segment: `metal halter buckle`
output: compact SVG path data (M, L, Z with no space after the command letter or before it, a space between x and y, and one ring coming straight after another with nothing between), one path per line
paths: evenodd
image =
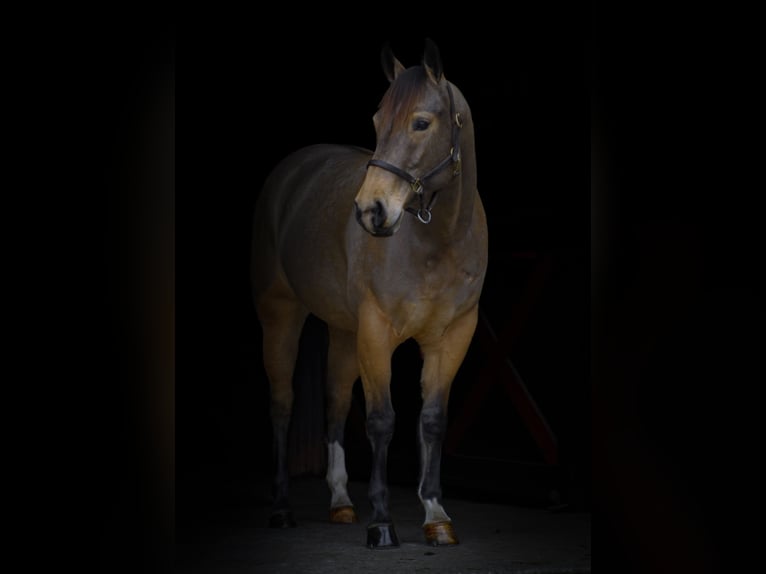
M453 177L459 175L461 175L460 174L462 170L462 160L460 155L459 153L455 162L454 161L453 173Z

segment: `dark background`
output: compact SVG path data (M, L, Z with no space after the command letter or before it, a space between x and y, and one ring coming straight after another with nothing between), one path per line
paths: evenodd
M640 7L598 5L592 20L591 100L592 236L591 380L593 417L594 540L600 540L593 564L612 562L627 572L728 572L745 570L759 548L747 517L762 513L759 497L749 495L763 479L755 470L761 457L759 382L764 345L763 329L762 228L758 189L764 187L759 165L763 147L752 134L763 129L762 90L753 83L757 61L751 15L735 10L694 9L687 3L651 3Z
M500 331L513 320L514 307L522 305L534 269L549 257L551 271L534 291L534 303L513 349L505 348L561 443L562 472L577 482L579 506L584 507L589 486L588 292L589 214L587 82L582 42L575 48L576 36L541 13L521 10L501 33L466 41L465 22L426 21L411 28L351 25L312 28L298 24L284 38L252 34L248 27L216 22L187 44L179 68L181 91L178 131L179 191L177 197L176 306L177 314L176 445L178 509L199 508L200 496L222 497L223 482L271 472L267 385L260 362L260 330L253 310L248 281L252 208L263 180L279 159L302 146L322 142L375 146L371 117L388 85L380 65L380 50L387 40L405 66L419 64L426 35L439 45L446 76L462 90L471 106L476 132L479 189L487 211L490 234L490 265L481 306L493 329ZM492 385L460 446L461 454L538 465L544 461L500 384ZM420 404L419 382L420 360L415 346L405 344L396 355L393 391L398 428L390 453L391 479L417 485L416 423ZM486 494L488 483L499 497L533 504L549 504L548 492L523 492L490 464L483 472L496 478L461 476L451 495ZM454 386L451 410L456 416L469 396L488 354L476 344ZM368 448L358 417L350 422L348 459L352 479L366 480ZM314 348L322 345L321 329L312 332ZM186 483L194 494L193 500L183 498ZM484 27L492 25L488 14L478 19Z
M418 61L426 35L440 46L446 74L469 98L476 126L479 185L490 224L490 268L481 305L495 324L510 320L533 264L519 254L553 253L553 270L510 356L560 440L565 481L580 508L594 512L594 564L629 571L717 571L743 560L759 542L747 525L760 516L759 396L763 349L759 198L763 186L758 46L753 16L665 5L575 10L551 6L494 11L429 9L420 14L380 8L341 23L341 13L291 14L100 14L97 26L35 25L10 52L21 132L10 157L29 149L45 154L46 162L24 166L34 193L11 193L9 211L25 230L11 245L23 247L22 272L12 277L31 302L17 305L25 320L15 339L33 350L24 367L33 366L28 404L39 405L38 380L50 381L49 408L25 421L24 436L44 432L45 450L28 449L24 458L43 459L41 493L56 479L54 517L68 517L69 551L101 564L126 571L169 563L174 537L195 526L190 516L198 508L202 520L233 500L230 486L268 474L266 390L259 361L259 330L249 297L247 273L251 210L264 176L279 158L301 145L323 141L373 146L372 114L386 86L377 58L386 39L406 66ZM489 399L503 417L489 411L467 447L508 460L541 462L503 393ZM402 461L411 455L413 432L412 348L395 358L403 376L394 386ZM474 347L454 389L468 389L482 350ZM497 419L515 430L513 443L486 440Z
M264 484L260 494L267 503L272 469L267 385L260 361L260 331L248 287L252 210L262 182L279 159L302 146L322 142L375 146L372 116L388 84L380 65L380 50L387 40L406 67L420 63L425 37L431 37L440 48L446 76L462 90L472 108L476 136L479 188L487 212L490 237L489 270L480 306L498 332L512 322L515 310L529 297L528 316L512 348L500 348L513 362L560 442L560 466L548 468L500 381L508 373L500 373L457 446L450 474L445 471L445 495L548 506L553 488L576 509L589 510L590 483L589 324L589 194L587 76L582 32L569 28L565 19L520 9L496 33L491 14L477 15L473 27L465 16L413 19L411 25L355 22L317 27L293 20L276 37L255 33L253 22L213 21L185 30L179 41L177 138L178 182L176 197L176 459L176 533L192 537L205 519L254 501L240 494L242 484ZM416 346L406 344L395 354L393 392L398 427L389 454L390 479L416 488L418 479L416 427L420 401L420 361ZM363 427L363 400L358 387L348 429L348 461L351 480L368 480L369 450ZM480 375L489 352L474 344L453 388L450 412L456 417ZM311 325L304 365L323 343L321 327ZM527 286L539 264L549 262L549 272L539 286ZM477 25L487 33L476 36Z

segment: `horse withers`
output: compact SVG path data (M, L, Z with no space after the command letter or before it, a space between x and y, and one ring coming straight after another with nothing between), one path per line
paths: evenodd
M355 381L361 376L366 408L366 430L373 452L368 494L373 511L367 529L367 545L376 548L399 545L389 509L386 473L387 450L396 425L390 390L392 354L401 343L414 338L423 354L419 432L421 465L418 494L425 510L424 532L428 544L457 544L458 540L441 500L440 465L451 384L466 354L477 324L479 300L487 267L487 230L485 212L477 190L473 124L470 109L462 93L445 78L437 45L427 39L422 65L405 68L386 45L382 54L383 67L390 84L373 119L377 137L375 152L351 146L316 145L300 149L281 161L268 176L256 203L253 233L252 281L256 311L263 330L263 360L271 391L271 412L276 470L271 526L295 526L288 498L287 436L293 401L293 371L304 321L310 313L327 323L329 338L327 361L327 429L328 455L327 482L331 492L330 521L354 523L358 520L348 493L344 446L344 429Z

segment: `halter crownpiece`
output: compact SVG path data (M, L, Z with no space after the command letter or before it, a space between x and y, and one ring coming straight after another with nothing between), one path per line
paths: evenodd
M450 117L454 119L452 126L451 146L449 155L431 170L421 177L415 177L406 171L384 160L372 159L368 160L367 167L374 166L391 172L405 180L409 183L414 193L419 197L420 207L416 210L410 207L404 208L409 212L415 215L424 224L431 222L431 210L438 191L434 191L426 206L424 196L424 181L437 174L451 163L453 164L453 178L461 173L460 138L460 130L463 124L461 114L455 111L454 97L449 82L447 88L450 104Z

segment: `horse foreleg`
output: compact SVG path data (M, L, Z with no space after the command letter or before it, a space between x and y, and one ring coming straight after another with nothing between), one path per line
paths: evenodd
M358 352L360 371L365 396L366 410L366 432L372 448L372 466L368 491L368 496L372 509L372 515L367 530L367 545L371 548L379 548L400 546L389 512L389 495L387 483L387 452L395 427L395 416L390 396L391 357L393 350L393 334L389 323L377 307L373 303L360 311L360 325L358 335Z
M450 545L459 543L451 519L443 508L440 475L442 445L447 425L447 409L451 384L464 358L471 341L476 326L478 314L476 308L452 324L440 339L421 344L424 360L421 380L423 403L419 424L419 432L421 456L421 476L418 490L418 494L425 511L425 519L423 527L427 543L434 545Z
M326 479L331 492L330 521L336 523L357 523L357 517L347 491L347 474L345 461L344 440L345 425L350 406L353 385L359 375L359 370L356 352L356 333L329 328L327 387L327 424L328 458Z
M288 299L279 298L261 302L258 306L258 313L263 329L263 354L264 366L270 386L271 403L270 410L273 432L273 455L276 468L273 486L272 513L268 525L278 528L295 527L295 523L288 499L288 434L294 397L292 383L293 374L299 346L300 334L307 315L305 311L298 303Z

